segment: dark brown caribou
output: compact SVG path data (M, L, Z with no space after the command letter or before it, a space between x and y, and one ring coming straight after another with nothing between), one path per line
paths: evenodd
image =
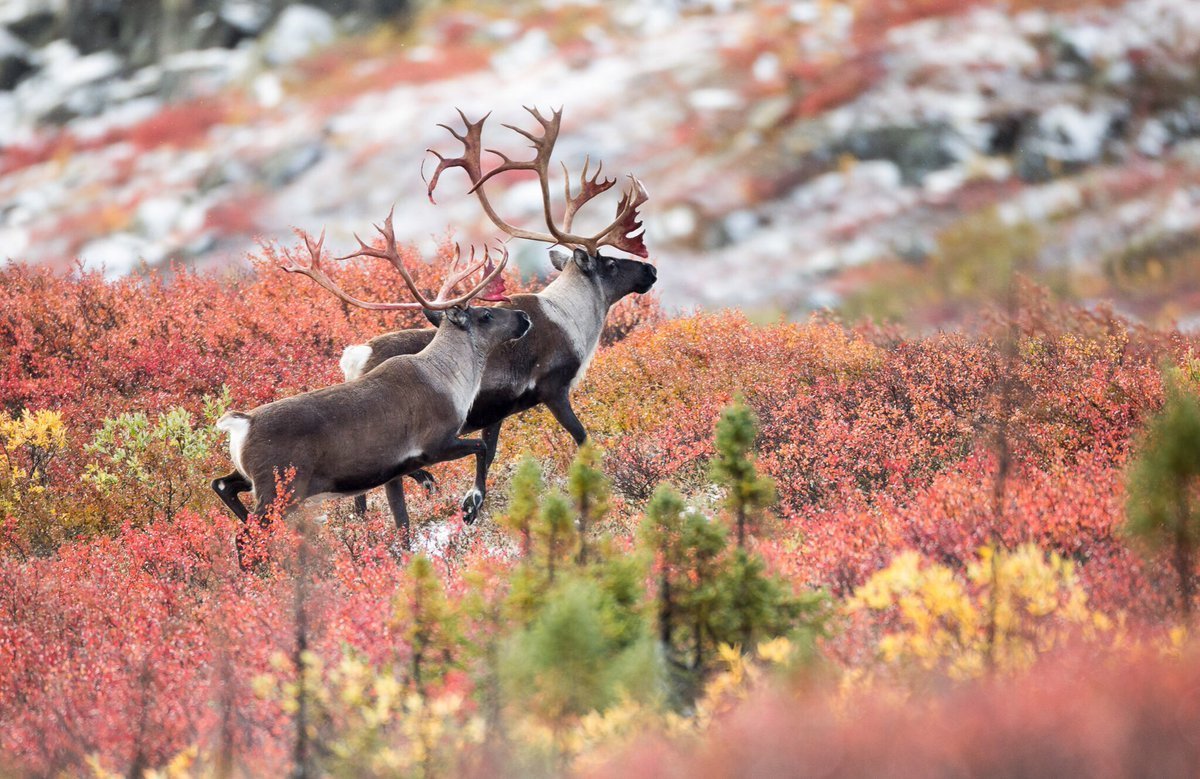
M306 262L289 256L283 269L304 274L353 305L378 310L423 309L436 315L440 323L424 348L386 361L368 374L348 382L269 403L247 412L228 412L216 424L230 435L230 453L235 469L211 484L226 505L245 523L249 513L237 495L250 490L255 498L254 512L261 521L276 498L276 476L294 468L285 513L310 497L327 494L352 495L393 482L410 471L435 463L475 454L479 474L486 470L486 448L480 440L460 438L466 416L480 386L487 357L501 344L523 337L530 330L531 318L517 309L467 306L497 280L507 261L507 250L493 268L489 256L447 279L438 296L431 300L424 296L405 267L395 243L391 213L378 229L384 238L384 249L371 248L360 240L360 250L339 260L362 255L386 260L400 273L415 302L376 303L358 300L341 291L321 268L323 236L315 243L305 236L310 258ZM401 500L394 515L405 546L409 544L407 515ZM464 294L453 295L454 286L483 269L485 277ZM244 534L239 536L239 558L243 547Z
M505 306L526 313L534 324L527 338L501 345L489 356L478 394L467 415L464 432L480 430L486 451L483 470L477 469L475 484L462 501L465 519L473 522L486 496L486 473L496 454L501 425L507 417L543 404L580 445L588 434L571 406L570 393L584 376L596 350L609 308L627 294L648 292L656 281L658 271L649 263L601 254L602 246L646 258L638 208L649 198L641 182L630 176L630 186L618 203L616 218L596 234L571 234L573 218L584 204L614 186L616 179L601 178L600 167L590 177L586 161L575 193L567 175L565 208L560 227L553 218L549 181L550 157L561 126L561 109L547 118L534 109L527 109L542 128L540 136L506 125L530 141L535 153L531 161L514 161L496 151L503 163L484 174L480 160L485 117L472 123L459 111L466 128L461 133L442 124L465 147L461 157L448 157L432 151L440 161L429 183L430 200L443 171L462 167L471 182L471 190L492 222L508 235L564 247L570 251L551 249L551 261L560 274L538 294L514 294ZM547 232L538 232L510 225L495 212L484 186L494 175L513 170L536 171L541 187ZM393 331L345 350L340 365L348 382L365 376L397 355L417 353L432 341L435 329ZM404 500L400 477L386 486L390 505ZM428 487L433 482L426 471L409 474ZM366 511L365 495L355 499L359 512Z

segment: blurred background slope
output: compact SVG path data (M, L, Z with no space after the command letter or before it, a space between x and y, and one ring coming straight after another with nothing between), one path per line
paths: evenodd
M517 154L522 144L499 123L529 124L520 105L565 106L557 157L578 170L588 152L614 175L635 172L651 192L645 218L664 302L671 308L737 306L754 313L799 316L817 307L944 327L995 295L1017 269L1065 296L1088 301L1112 300L1122 313L1200 329L1200 3L1175 0L871 0L441 3L394 0L286 3L275 0L62 0L51 2L6 1L0 8L0 258L65 268L77 262L116 276L149 267L244 265L257 237L290 239L290 228L327 229L333 251L345 250L395 203L397 235L432 250L450 232L467 241L493 234L456 170L446 175L435 207L426 199L420 169L426 147L458 151L438 122L457 123L456 105L473 118L494 109L484 140ZM498 199L505 214L536 224L541 202L535 183L514 176ZM541 247L513 247L523 268L548 270ZM610 219L613 194L590 216Z

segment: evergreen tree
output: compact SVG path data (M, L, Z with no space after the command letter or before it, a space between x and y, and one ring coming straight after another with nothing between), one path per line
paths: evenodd
M665 648L672 645L678 595L673 585L683 567L682 532L685 505L682 499L670 485L660 484L656 489L647 507L645 521L642 527L642 543L654 556L658 585L658 610L659 640Z
M685 705L702 689L704 680L715 665L721 644L741 646L746 652L761 641L783 635L803 638L802 647L824 631L826 598L821 592L796 596L786 583L768 574L761 558L745 549L746 532L757 529L763 514L775 497L772 481L758 476L750 457L755 436L754 414L740 400L724 412L716 431L718 455L711 468L713 479L727 488L726 505L733 517L739 543L731 549L728 526L687 507L681 497L669 486L660 485L648 505L641 535L643 546L653 555L658 591L658 640L671 670L675 703Z
M770 478L759 476L750 455L757 436L757 420L752 410L738 396L733 404L725 409L716 427L716 456L710 466L713 480L727 489L726 505L733 515L738 547L744 548L747 533L755 531L763 513L776 499L774 484Z
M516 535L520 544L523 559L528 560L532 552L532 529L539 510L539 501L544 488L541 469L536 459L527 455L520 462L512 479L509 494L509 503L507 512L500 520L500 524Z
M1191 622L1195 587L1194 576L1197 546L1200 541L1200 508L1197 504L1197 488L1200 483L1200 398L1182 386L1176 376L1166 376L1167 397L1163 409L1148 424L1129 472L1127 515L1127 531L1154 548L1169 548L1179 587L1180 616L1187 623Z
M557 568L561 569L562 564L571 554L575 547L576 538L575 525L571 515L571 506L566 497L556 490L544 496L534 529L534 534L538 542L539 549L545 562L545 574L548 582L553 584Z
M589 555L589 534L596 523L603 520L609 509L610 488L601 468L601 459L599 451L588 440L579 450L568 472L568 489L578 515L579 547L577 562L581 565L587 564Z

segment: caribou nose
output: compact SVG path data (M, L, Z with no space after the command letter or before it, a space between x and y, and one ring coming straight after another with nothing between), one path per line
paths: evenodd
M644 263L644 278L642 282L635 291L642 293L646 293L653 287L657 279L657 270L655 266Z

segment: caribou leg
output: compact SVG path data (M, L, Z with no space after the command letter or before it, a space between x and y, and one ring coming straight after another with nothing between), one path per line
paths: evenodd
M481 508L487 493L487 475L498 449L498 440L503 420L483 429L481 438L484 449L483 458L477 459L475 483L471 490L466 493L461 504L464 514L464 520L469 524L474 522Z
M243 522L247 521L248 511L238 496L241 493L252 490L252 483L236 470L226 476L212 480L212 488L225 505L234 513L237 518Z
M545 404L556 420L572 437L577 445L582 445L587 439L587 431L576 415L570 403L569 395L564 390L561 395L547 400Z
M436 481L432 475L427 471L422 468L407 474L416 481L420 486L424 487L427 493L431 493L436 485ZM360 518L366 515L367 503L366 493L354 497L354 512Z
M411 545L410 522L407 510L403 486L403 476L399 476L385 483L385 491L389 507L392 513L397 529L400 533L402 548L406 551L411 551Z
M239 494L253 489L252 483L237 470L228 475L213 480L212 487L218 496L236 516L241 524L235 536L235 548L239 567L243 570L248 570L246 547L249 541L248 530L249 512L238 496Z
M423 469L418 469L407 475L410 477L426 490L427 493L432 493L436 485L436 481L432 475L427 471Z

